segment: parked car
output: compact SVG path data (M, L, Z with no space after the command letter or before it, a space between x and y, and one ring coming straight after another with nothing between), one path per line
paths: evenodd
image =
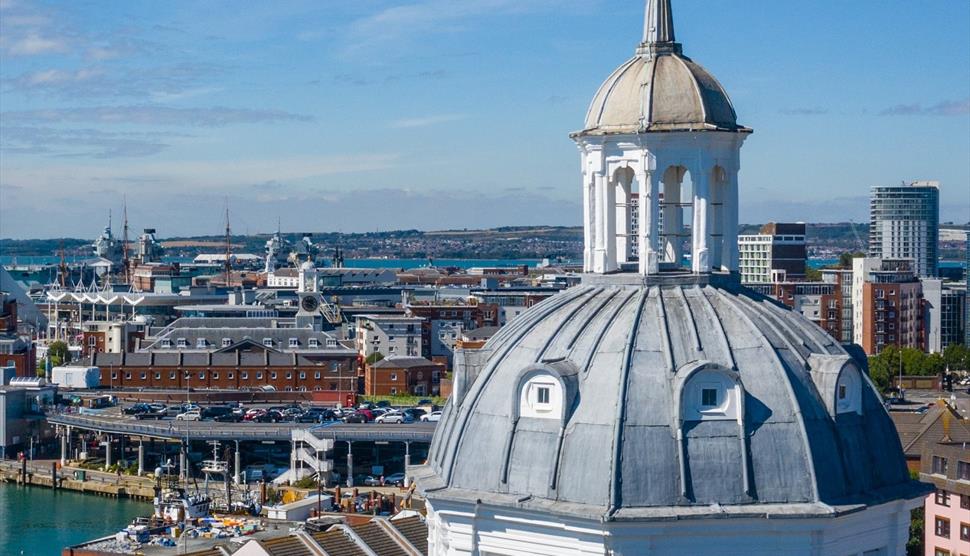
M409 423L414 421L414 417L408 413L393 411L394 412L389 412L379 416L375 420L376 423L394 423L396 424Z
M148 412L152 410L148 404L144 403L136 403L132 405L124 408L123 407L122 413L125 415L129 415L134 416L139 414Z
M363 479L362 484L366 486L380 486L380 478L368 475Z
M425 415L427 412L420 408L415 407L411 408L407 408L402 412L411 416L412 420L419 420L421 416Z
M405 473L395 473L385 477L385 485L403 486L405 478Z
M383 400L376 402L376 407L379 408L390 408L391 406L390 402L386 400Z
M254 421L258 417L266 413L266 409L254 408L249 410L244 414L243 419L245 421Z
M432 413L426 414L420 416L420 421L425 422L439 422L443 411L433 411Z
M268 410L258 415L252 420L256 422L263 423L277 423L286 420L284 415L280 411L274 410Z
M214 422L242 422L243 416L240 414L231 411L222 415L218 415L212 418Z
M347 423L366 423L371 422L372 419L369 417L368 413L364 413L364 411L357 411L346 416L342 419Z
M202 421L202 414L201 410L197 409L192 409L179 414L175 417L177 421Z
M209 419L220 420L217 418L224 416L233 414L232 408L227 406L212 406L210 407L206 407L201 411L203 419Z
M311 408L297 417L297 422L304 423L319 423L334 420L335 417L332 411L324 408Z
M134 419L141 420L161 419L170 416L165 405L157 404L152 404L150 411L136 414Z

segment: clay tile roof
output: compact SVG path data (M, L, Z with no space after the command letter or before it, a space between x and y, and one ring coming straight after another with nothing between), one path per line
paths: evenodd
M421 517L417 516L388 521L394 527L416 548L424 554L428 554L428 542L427 544L428 529Z

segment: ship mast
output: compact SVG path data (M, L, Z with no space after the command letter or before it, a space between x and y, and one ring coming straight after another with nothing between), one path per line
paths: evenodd
M231 287L231 237L229 211L229 202L227 196L226 201L226 207L225 250L226 248L224 265L225 273L225 283L227 287Z
M123 259L122 257L123 270L125 277L125 283L130 285L129 258L128 233L128 227L127 208L126 195L123 202L123 228L122 249Z

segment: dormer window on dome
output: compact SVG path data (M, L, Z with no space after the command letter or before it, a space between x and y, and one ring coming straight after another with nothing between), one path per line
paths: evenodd
M836 397L835 404L836 414L853 413L862 414L862 379L859 370L853 365L846 365L840 374L836 386Z
M739 408L741 404L741 390L731 371L718 369L701 369L690 375L682 390L682 420L687 421L720 420L737 420L739 416Z
M525 380L520 388L519 399L519 417L525 417L551 419L560 419L562 415L563 391L559 378L551 374L540 371L536 371Z

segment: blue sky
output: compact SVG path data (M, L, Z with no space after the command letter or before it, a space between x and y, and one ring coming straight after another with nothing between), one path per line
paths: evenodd
M0 0L0 237L94 237L112 209L118 215L125 195L133 228L156 227L162 237L220 233L224 200L229 196L235 231L253 233L274 230L278 215L287 231L367 231L407 228L433 229L534 224L580 224L579 154L566 134L580 128L589 100L605 76L632 54L641 34L643 4L634 0L465 0L254 2L129 2ZM900 0L674 0L676 34L686 54L715 74L732 97L741 122L756 130L742 151L742 221L793 220L819 221L866 220L869 186L921 178L942 181L942 220L966 221L970 216L970 2L963 0L904 1Z

